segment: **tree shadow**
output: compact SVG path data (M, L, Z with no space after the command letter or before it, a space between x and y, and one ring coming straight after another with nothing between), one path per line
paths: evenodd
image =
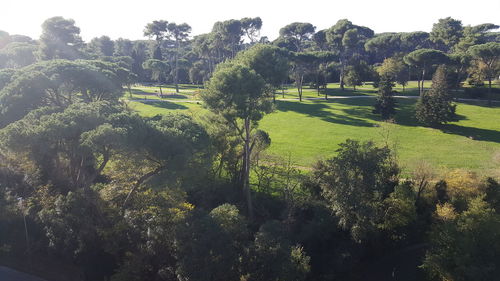
M325 93L329 96L371 96L377 92L377 90L375 89L368 89L362 88L355 90L351 88L345 88L343 91L339 88L327 88ZM321 91L321 96L324 96L325 92Z
M149 105L160 108L172 110L189 109L186 106L176 103L164 101L137 101L143 104Z
M471 127L462 126L455 124L444 124L439 128L443 133L459 135L478 141L486 141L491 142L500 143L500 131Z
M164 94L160 97L163 99L188 99L188 97L186 94L168 93L162 93ZM132 93L136 95L147 96L153 96L158 97L159 95L159 91L155 91L155 93L147 92L141 90L133 89L132 88Z
M312 117L316 117L328 122L352 126L372 127L375 125L362 119L351 117L344 114L337 114L331 111L332 109L327 106L324 101L320 102L312 102L304 103L288 101L278 101L278 110L285 112L287 111L291 111L306 115Z
M453 134L458 135L479 141L486 141L500 143L500 131L494 130L463 126L458 124L444 124L435 128L447 134ZM404 100L405 101L399 100L398 103L398 110L396 116L396 123L400 125L407 126L423 126L418 121L415 116L415 105L416 101ZM457 114L455 121L460 121L469 119L463 115Z

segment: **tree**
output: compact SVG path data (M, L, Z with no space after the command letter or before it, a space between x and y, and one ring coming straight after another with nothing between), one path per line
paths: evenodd
M393 56L397 53L402 51L401 44L401 34L391 33L383 33L372 38L366 41L364 46L366 50L370 52L375 54L377 58L377 61L381 61L389 58Z
M242 30L245 36L250 40L250 44L254 44L258 42L259 40L260 34L260 30L262 27L262 21L260 17L250 18L246 17L246 18L241 19Z
M179 234L177 238L178 264L177 274L188 280L206 281L229 280L239 280L243 273L244 255L245 243L247 232L244 218L240 215L238 210L235 206L228 204L223 204L205 215L199 215L193 218L191 222L179 230Z
M118 39L114 41L114 54L112 55L119 56L127 56L132 57L132 54L134 46L132 41L128 39L118 38Z
M131 57L133 61L132 66L132 72L137 75L140 81L144 81L146 79L144 71L143 64L146 61L147 57L147 52L145 44L142 42L136 42L133 47Z
M500 43L491 42L489 43L473 46L469 50L470 53L476 61L484 66L482 71L488 82L489 87L488 92L488 104L491 105L491 86L492 80L499 75L500 71Z
M80 30L75 24L74 20L70 19L65 19L61 17L53 17L44 21L42 25L42 33L40 37L40 57L43 59L55 59L59 58L66 59L74 59L81 56L79 50L83 43L83 42L79 34ZM26 41L24 40L19 42Z
M114 52L115 45L113 41L107 36L104 35L100 37L93 38L90 43L90 47L100 56L113 56Z
M405 90L405 86L408 80L408 66L404 62L403 57L399 56L393 56L395 57L385 58L381 66L376 69L380 77L386 77L391 79L392 81L397 82L403 86L403 91Z
M497 255L500 250L500 215L485 201L480 196L467 202L467 210L459 214L450 204L437 205L437 220L433 227L430 237L431 245L425 256L423 267L434 276L442 279L459 281L476 280L496 280L500 271L500 262Z
M241 62L252 69L264 79L273 93L273 100L275 97L274 92L283 82L287 77L289 66L287 55L283 49L270 45L258 44L245 51L237 55L236 60Z
M17 42L12 42L6 46L2 49L0 49L0 55L4 55L5 60L4 65L9 68L19 68L35 63L37 59L36 54L37 46L31 43Z
M337 52L338 54L340 69L340 88L344 91L344 81L346 68L352 56L357 53L364 51L364 45L367 39L371 38L374 34L373 30L366 27L354 25L354 24L346 19L339 20L339 21L327 31L326 38L331 50Z
M360 61L358 62L353 64L347 67L346 68L345 83L350 86L353 86L354 90L356 90L356 86L358 86L362 85L363 81L366 81L371 78L372 69L371 68L365 61Z
M109 116L117 112L116 108L105 102L94 102L92 103L76 103L61 111L56 108L43 108L32 111L22 119L10 124L1 131L2 139L2 147L13 153L24 155L31 165L40 171L38 181L42 184L50 184L62 192L90 187L102 172L110 160L112 152L116 146L119 146L124 133L124 129L113 127L110 123ZM28 168L24 168L27 174L34 173Z
M348 140L340 145L336 157L316 163L310 180L319 187L327 205L338 218L341 227L350 231L353 239L358 242L366 239L368 234L375 230L377 222L381 219L379 210L380 204L394 189L398 182L399 169L393 158L390 150L386 147L377 147L371 142L360 143L354 140Z
M45 106L54 107L61 109L78 102L88 102L102 101L117 102L119 97L123 94L123 82L118 73L126 70L113 63L98 61L83 61L51 60L37 63L26 67L6 85L0 93L0 105L1 123L8 123L20 119L32 110Z
M232 63L227 63L219 66L208 83L206 88L206 92L202 97L205 104L211 111L222 116L237 132L239 137L243 142L242 165L242 176L240 180L246 198L249 218L253 220L253 211L250 186L249 184L250 166L250 155L254 146L252 138L252 131L257 127L258 121L262 118L264 114L271 112L272 108L272 103L269 99L268 93L265 89L265 80L253 70L248 67Z
M279 33L281 37L290 39L293 43L295 47L297 52L302 52L304 48L304 42L310 40L315 31L315 26L309 23L294 22L280 29Z
M412 52L419 49L427 48L431 48L432 43L429 38L430 37L429 33L420 31L415 32L403 33L401 35L401 47L403 52L408 53Z
M251 259L249 263L248 278L249 281L267 280L280 280L301 281L306 280L308 274L310 270L310 258L305 252L303 248L299 245L293 245L288 236L285 225L277 221L268 221L260 227L259 232L256 233L253 247L251 249Z
M45 60L56 59L75 59L80 57L79 49L83 42L80 36L80 28L76 27L73 19L65 19L61 17L53 17L46 20L42 25L42 34L40 37L40 52L41 58Z
M408 64L415 67L420 68L422 74L419 80L418 79L418 84L420 96L423 96L424 92L424 82L425 78L426 70L433 65L444 63L449 59L443 52L437 50L431 49L420 49L410 53L404 57L404 61Z
M462 24L460 20L456 20L450 17L448 17L443 19L439 19L438 23L435 23L430 34L430 40L436 44L438 48L444 51L448 52L459 42L463 35L463 28Z
M215 49L219 61L223 61L225 59L231 59L235 57L237 53L240 49L242 41L241 38L243 34L242 25L241 21L232 19L226 21L220 22L216 22L213 27L210 35L211 39L210 46Z
M149 59L143 63L143 68L151 71L151 78L156 81L158 82L159 89L160 91L160 95L163 95L161 85L165 80L165 75L167 72L169 68L168 64L162 61L155 59Z
M5 46L11 42L11 38L8 32L6 32L2 30L0 30L0 49L4 48Z
M176 89L176 93L179 93L178 80L179 80L178 76L179 68L179 60L181 43L187 39L191 31L191 27L186 23L178 24L171 22L167 26L168 33L174 38L176 48L174 59L174 82Z
M290 61L291 59L292 67L291 72L296 85L299 97L299 101L302 101L303 85L305 76L312 72L312 68L317 58L314 52L301 52L295 53L295 52L290 55L291 56Z
M393 85L391 78L384 75L381 79L379 83L379 95L374 105L373 113L380 114L384 120L389 118L396 114L395 105L396 107L396 102L394 98L392 89Z
M437 126L455 119L455 115L456 105L452 104L452 98L449 89L447 78L447 69L444 65L440 65L433 76L431 89L421 96L416 106L416 118L423 123L430 126Z
M463 30L463 36L454 48L454 52L465 53L472 46L480 44L484 44L490 42L495 42L495 40L490 41L487 35L494 34L494 32L489 32L499 28L499 26L494 24L488 23L484 23L486 24L482 24L474 26L465 26Z
M156 43L153 59L162 60L163 60L162 51L161 53L161 48L163 41L166 37L168 22L164 20L158 20L147 24L144 30L144 36L155 39Z

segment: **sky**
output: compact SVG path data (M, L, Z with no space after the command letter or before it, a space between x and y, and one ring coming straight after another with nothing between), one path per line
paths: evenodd
M267 36L272 40L276 38L281 27L293 22L309 22L316 26L318 30L327 28L333 25L340 19L347 18L355 24L369 27L377 33L388 32L431 31L433 23L437 22L439 18L451 17L461 20L464 25L474 25L484 23L492 23L500 25L500 0L372 0L246 0L129 0L0 0L0 29L10 33L27 35L36 39L41 35L41 24L45 19L55 16L74 19L81 32L82 38L87 41L96 36L107 35L112 38L144 39L143 34L144 26L149 22L160 19L178 23L187 22L192 28L192 36L209 32L216 21L260 16L263 22L261 35Z

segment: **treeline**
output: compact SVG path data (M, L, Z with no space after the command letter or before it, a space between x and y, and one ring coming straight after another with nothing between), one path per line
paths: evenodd
M107 36L96 37L86 44L80 37L80 30L73 20L55 16L42 23L42 34L38 40L21 35L12 35L0 30L0 68L20 68L40 60L57 59L99 59L109 61L126 61L138 82L156 81L163 83L187 83L202 84L210 78L217 64L235 57L237 53L256 44L272 44L290 52L289 63L289 74L281 83L295 82L300 89L303 83L308 83L319 89L328 82L339 82L342 89L347 85L355 87L366 81L375 81L379 79L376 69L383 63L397 66L396 81L404 85L410 80L422 81L431 77L437 65L443 63L449 64L454 73L456 85L468 78L469 84L482 85L483 81L494 79L498 73L498 64L495 71L484 69L491 61L478 60L477 55L469 51L470 47L500 41L498 25L487 23L475 26L463 26L460 20L445 17L434 24L431 32L376 33L368 27L359 26L344 18L328 29L318 30L310 23L292 23L280 29L278 38L271 42L265 37L259 36L263 22L259 17L216 22L210 33L198 35L191 38L191 27L185 23L180 24L163 20L154 21L144 26L144 36L150 39L133 41L121 38L113 41Z
M500 270L500 184L495 180L459 170L440 176L423 163L411 176L402 175L394 154L389 147L351 140L342 143L335 157L317 162L308 172L297 169L290 160L265 155L265 149L272 143L269 134L257 128L260 119L273 110L274 91L289 77L291 60L295 79L305 82L305 67L300 62L312 56L314 27L297 23L283 29L279 42L294 42L292 52L268 43L245 47L240 37L220 36L236 29L241 34L243 20L217 23L207 42L225 42L216 54L204 59L203 65L209 65L205 90L201 96L208 113L197 116L174 114L145 118L130 110L120 100L123 90L139 78L144 65L154 76L181 80L182 52L191 46L184 35L189 30L186 25L157 22L147 26L155 40L151 42L156 59L146 56L140 63L131 56L114 55L117 48L114 41L113 53L91 55L71 20L52 18L44 23L44 32L38 43L24 42L33 46L33 61L0 71L0 262L43 275L53 280L371 280L396 278L412 280L495 280ZM373 39L373 31L342 21L325 34L326 42L337 42L339 47L337 74L347 77L354 58L368 52L360 42ZM429 99L447 102L448 70L443 66L436 71ZM258 41L259 20L252 19L247 35L251 43ZM390 92L391 75L381 75L379 91ZM164 37L181 38L170 48ZM384 262L382 258L401 257L397 262ZM308 32L309 36L297 35L293 30ZM175 65L179 68L173 72L163 70ZM15 40L16 36L6 36L4 42ZM355 53L349 42L361 47ZM490 38L490 32L479 38Z

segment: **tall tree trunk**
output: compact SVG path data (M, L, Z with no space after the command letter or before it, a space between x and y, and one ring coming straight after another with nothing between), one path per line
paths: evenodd
M341 68L339 80L341 90L344 91L344 68L342 64Z
M421 81L422 79L421 85L420 96L422 97L424 92L424 88L425 74L425 65L422 71L422 76Z
M166 169L166 166L158 166L157 168L141 176L136 182L126 197L123 203L122 207L122 211L125 210L127 203L130 198L135 191L147 180L157 174Z
M303 75L297 75L296 80L297 87L299 98L300 103L302 100L302 93Z
M243 191L245 195L247 204L248 211L248 215L251 222L253 219L253 208L249 181L250 169L250 151L251 153L250 146L250 120L248 116L244 122L245 129L244 154L243 164L244 168L243 181Z
M176 89L176 93L179 93L178 80L178 59L180 47L180 43L178 39L177 42L175 58L175 66L174 81Z
M320 92L319 77L320 76L319 71L316 76L316 83L317 91L317 95L320 96Z
M488 79L489 88L488 89L488 106L492 106L492 99L491 86L492 84L491 80L492 80L490 76Z

